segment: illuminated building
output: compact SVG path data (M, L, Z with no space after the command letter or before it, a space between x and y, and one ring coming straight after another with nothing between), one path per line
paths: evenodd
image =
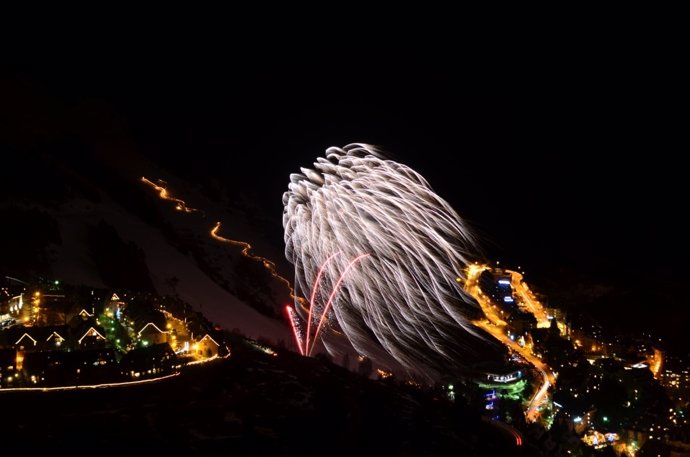
M486 362L472 367L475 371L474 375L464 380L456 382L453 386L452 396L463 395L471 403L477 404L482 410L489 411L492 418L505 419L507 411L504 400L509 400L521 403L524 399L524 392L528 384L523 368L517 368L508 364L503 364L495 362ZM455 384L460 385L472 383L479 388L478 397L467 397L463 387L455 388ZM470 393L475 389L469 389Z
M211 358L219 355L219 351L220 345L213 338L206 334L197 342L192 345L193 350L194 354L197 358Z
M106 343L105 332L102 328L98 326L88 325L83 325L79 333L77 333L82 335L77 339L78 345L82 348L91 348L104 347Z
M115 319L119 320L122 314L126 307L126 303L114 292L104 307L104 314L109 317Z
M690 398L690 363L679 358L671 356L667 357L661 372L660 381L663 386L667 389L675 400L684 399L686 403Z
M153 323L149 322L137 332L137 337L141 342L145 341L149 344L155 344L168 343L170 338L170 334L167 330L163 330Z
M60 325L44 325L51 319L37 318L25 323L14 318L4 319L0 334L0 389L51 388L73 388L78 385L114 385L132 381L150 380L176 374L182 366L171 345L183 353L191 354L184 363L202 363L229 355L229 349L221 336L213 337L203 332L210 330L211 326L203 317L196 313L189 319L188 304L172 301L170 311L165 309L165 301L147 293L128 299L127 304L114 293L99 295L107 297L104 301L92 292L82 291L81 301L68 302L61 296L52 297L37 290L22 297L17 295L12 302L15 315L21 319L21 312L36 306L40 300L40 316L50 316L54 309L58 309ZM195 342L190 339L190 325L204 336ZM3 302L9 311L11 296Z

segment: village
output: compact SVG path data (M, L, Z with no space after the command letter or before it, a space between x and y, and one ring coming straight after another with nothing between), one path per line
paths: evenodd
M44 280L33 285L7 276L0 287L0 391L28 389L69 389L146 382L175 375L187 365L204 363L229 356L231 351L221 332L217 330L199 313L192 310L189 305L175 297L162 297L152 293L137 293L64 285L58 280Z

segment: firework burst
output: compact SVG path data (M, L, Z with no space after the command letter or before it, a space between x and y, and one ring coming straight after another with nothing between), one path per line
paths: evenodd
M348 345L382 365L403 367L411 372L429 377L462 369L469 363L478 360L487 344L486 336L470 322L482 316L481 308L462 289L463 272L475 245L469 230L453 209L433 191L425 179L409 167L385 158L375 147L354 143L343 148L328 148L325 157L317 158L313 169L302 168L301 173L291 175L289 189L283 196L286 257L295 265L296 277L295 286L311 303L296 308L307 329L303 344L307 356L319 337L329 352L336 353Z

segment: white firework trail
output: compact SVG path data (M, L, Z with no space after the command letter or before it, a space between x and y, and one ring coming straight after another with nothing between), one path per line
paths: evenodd
M318 157L312 169L302 168L300 173L290 175L289 189L283 196L286 258L294 264L296 273L295 288L311 298L309 308L295 306L301 318L307 321L303 353L309 356L322 325L321 342L333 354L343 350L344 336L357 353L368 356L384 366L394 367L401 366L410 372L430 378L463 370L471 363L481 361L485 349L498 347L470 322L483 316L480 306L463 290L464 271L475 246L470 232L455 211L433 191L425 179L407 166L387 159L373 146L353 143L343 148L328 148L325 157ZM354 266L353 259L362 259Z
M303 334L302 327L301 323L295 312L294 308L289 305L286 306L286 311L296 342L299 351L301 355L306 355L304 347L305 335Z

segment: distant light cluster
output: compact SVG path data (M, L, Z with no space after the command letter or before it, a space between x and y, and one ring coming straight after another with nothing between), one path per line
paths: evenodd
M456 212L434 192L423 177L405 165L387 159L373 146L354 143L342 148L328 148L325 157L318 157L313 169L302 168L300 174L291 174L289 188L283 197L284 211L283 220L287 259L294 264L296 273L295 289L310 300L306 306L297 306L291 318L302 353L310 354L318 337L333 356L353 350L391 368L403 367L409 372L430 378L462 368L471 360L476 361L487 341L470 322L483 314L478 306L462 288L463 272L474 247L472 236ZM295 325L296 313L307 325Z

